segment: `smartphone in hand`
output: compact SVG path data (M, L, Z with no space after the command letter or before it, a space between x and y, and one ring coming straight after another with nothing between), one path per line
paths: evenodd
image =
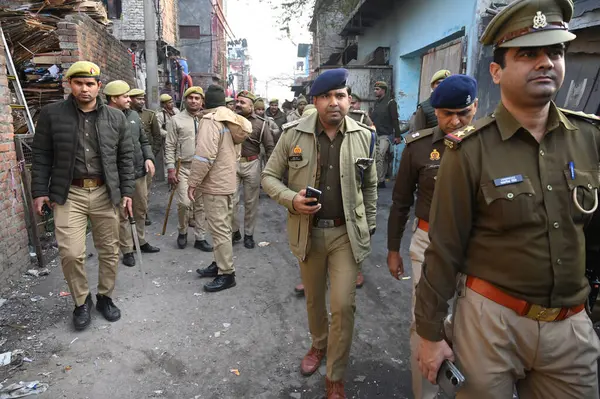
M442 364L438 372L437 379L437 383L442 391L448 396L453 397L458 392L465 382L465 378L455 365L453 363L446 359Z
M308 185L306 189L306 193L305 197L308 198L314 198L317 200L306 204L310 206L315 206L319 203L322 193L323 192L319 190L309 186Z

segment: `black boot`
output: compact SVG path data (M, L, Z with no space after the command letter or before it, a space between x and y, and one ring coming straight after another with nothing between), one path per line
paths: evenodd
M244 245L247 249L251 249L255 248L255 243L252 235L245 235L244 238Z
M213 252L213 247L205 240L196 240L194 244L194 248L198 249L205 252Z
M93 303L91 295L89 293L83 305L75 307L73 314L73 320L74 328L79 331L83 330L88 327L91 322L91 317L90 312L93 307Z
M125 266L132 267L136 265L134 254L133 252L125 254L124 253L122 261Z
M152 225L152 222L148 215L146 215L145 222L145 226L149 226Z
M155 253L160 252L160 248L156 247L153 246L148 243L146 243L140 246L140 250L145 253Z
M231 288L236 286L235 274L223 274L225 275L220 275L216 277L213 281L204 285L204 290L208 292L216 292Z
M242 238L241 234L238 229L238 231L235 231L232 236L232 242L235 243L240 242Z
M119 320L121 317L121 313L119 309L115 305L110 297L98 294L95 296L97 297L96 310L100 312L104 317L108 321L113 322Z
M218 268L216 262L213 261L207 268L201 269L200 268L195 271L201 276L199 277L217 277L218 273Z
M184 249L187 245L187 233L183 234L180 233L178 236L177 240L177 244L180 249Z

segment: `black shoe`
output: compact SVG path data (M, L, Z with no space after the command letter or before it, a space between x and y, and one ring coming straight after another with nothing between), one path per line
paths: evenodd
M226 275L220 275L216 277L213 281L204 285L204 290L208 292L216 292L224 290L236 286L235 275L231 274Z
M95 296L97 297L96 310L100 312L104 317L108 321L113 322L119 320L121 317L121 313L119 309L115 305L110 297L98 294Z
M146 243L140 246L140 250L145 253L155 253L160 252L160 248L156 247L153 246L148 243Z
M213 247L205 240L196 240L194 244L194 248L198 249L205 252L213 252Z
M123 257L122 261L125 266L131 267L135 266L136 262L135 260L134 253L132 252L130 253L124 254Z
M148 216L146 216L145 222L145 226L149 226L152 225L152 221L150 220Z
M216 262L213 261L207 268L201 269L200 268L195 271L201 276L199 277L217 277L218 275L218 268Z
M180 249L184 249L187 245L187 233L183 234L180 233L178 236L177 240L177 244Z
M73 314L73 322L75 330L81 331L88 327L91 322L91 318L90 311L93 307L93 303L91 295L89 293L83 305L75 307Z
M244 238L244 245L247 249L251 249L255 248L255 243L252 235L245 235Z
M379 185L376 187L381 188L386 188L386 182L384 181L377 184Z
M232 238L233 243L235 243L241 241L242 237L240 231L239 233L239 230L233 233Z

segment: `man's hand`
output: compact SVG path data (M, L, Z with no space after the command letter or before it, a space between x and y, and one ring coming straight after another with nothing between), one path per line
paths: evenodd
M37 214L41 216L45 215L44 214L43 209L43 205L45 204L52 209L53 208L53 204L51 204L51 203L48 196L44 196L42 197L38 197L34 199L34 208Z
M307 204L315 201L315 198L305 198L306 190L302 189L293 199L292 203L295 211L301 214L310 215L317 213L321 208L322 204L318 204L313 206L307 205Z
M132 199L129 197L123 197L122 200L122 206L126 217L130 217L129 216L133 217L132 206Z
M176 173L176 169L168 169L168 183L172 185L176 185L180 182Z
M391 274L395 279L399 280L404 273L404 269L402 257L398 251L388 251L387 262L389 270Z
M188 197L193 203L195 200L195 195L196 187L193 187L189 186L188 189Z
M401 144L402 140L402 137L395 137L394 140L394 144Z
M445 340L434 342L426 340L421 337L419 337L420 342L417 354L417 361L422 374L426 378L433 384L436 384L437 376L440 367L443 361L447 359L454 362L454 356L453 352L446 342Z
M145 168L146 172L150 174L152 178L155 174L155 168L154 163L150 160L146 160L145 163Z

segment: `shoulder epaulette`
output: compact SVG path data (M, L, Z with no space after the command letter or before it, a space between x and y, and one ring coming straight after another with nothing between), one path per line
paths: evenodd
M404 139L405 144L409 144L422 138L432 135L434 131L434 128L431 128L427 129L421 130L405 136Z
M444 137L444 142L447 147L451 149L458 149L463 141L479 132L482 128L494 122L496 117L493 114L478 120L473 124L471 124L455 132L448 134Z
M152 115L156 114L156 111L150 109L144 108L142 112L146 112L152 114Z
M282 131L284 131L284 132L288 129L297 125L301 122L300 121L299 119L297 120L286 123L282 125Z
M600 124L600 117L597 116L593 114L589 114L579 111L574 111L566 109L561 108L557 108L562 112L570 116L575 116L586 120L597 125L598 124Z

